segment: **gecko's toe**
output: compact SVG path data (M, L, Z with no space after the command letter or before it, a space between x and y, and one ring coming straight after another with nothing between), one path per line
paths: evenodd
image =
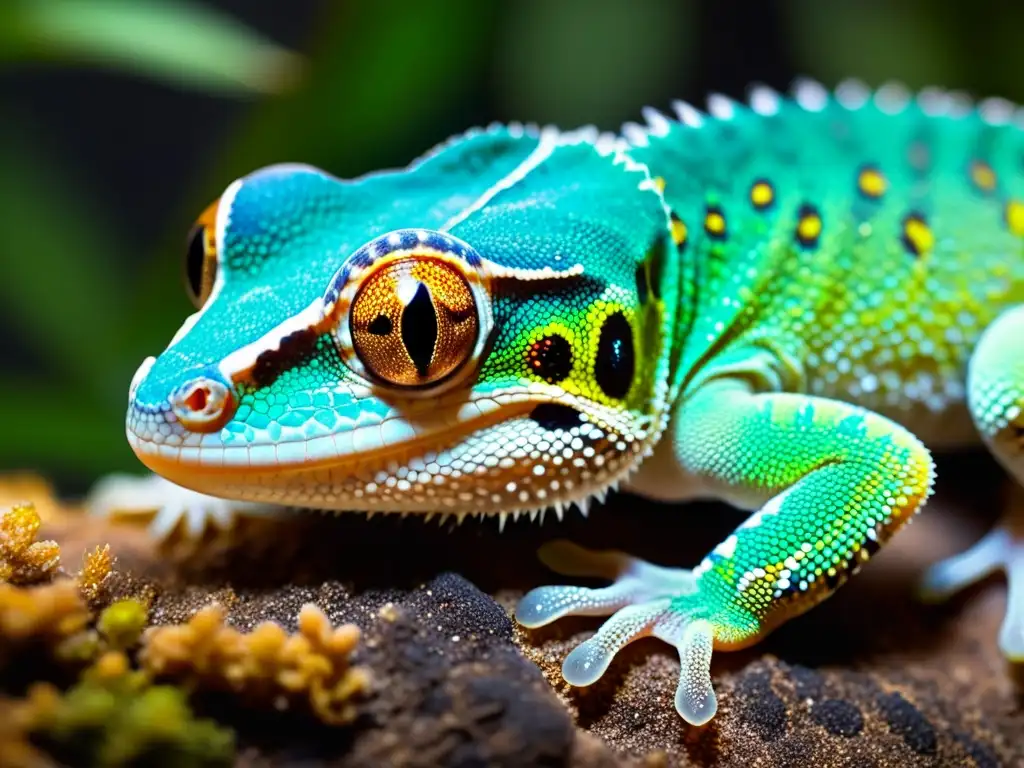
M651 634L658 619L664 615L669 606L669 599L628 606L619 610L603 624L595 635L575 648L565 659L562 669L563 678L573 686L585 686L593 684L603 675L617 652L635 639Z
M674 639L658 633L664 639L676 646L680 657L680 676L674 700L676 710L686 722L698 726L706 724L717 713L717 699L710 676L710 666L714 641L714 630L712 624L702 619L684 625L680 633L675 627L671 633Z
M939 602L944 600L1006 566L1013 544L1009 531L1002 527L997 527L968 549L932 565L924 574L917 588L919 597L926 602Z
M946 599L973 584L1000 570L1005 572L1008 584L1007 608L998 638L999 647L1006 658L1014 663L1024 663L1024 537L1013 524L1003 524L998 526L967 550L933 565L925 573L918 587L919 598L928 602L938 602Z
M677 711L689 723L702 726L715 714L717 703L710 676L710 663L716 624L701 617L707 613L707 605L700 595L692 572L653 565L617 552L591 552L572 545L558 543L548 546L541 554L546 563L574 575L602 575L614 581L610 586L594 589L576 586L546 586L532 590L521 600L516 612L516 619L526 627L538 627L568 615L612 615L593 636L574 649L565 659L562 668L563 678L571 685L581 687L593 684L604 674L618 652L633 640L653 635L675 646L679 652L681 667L675 702Z

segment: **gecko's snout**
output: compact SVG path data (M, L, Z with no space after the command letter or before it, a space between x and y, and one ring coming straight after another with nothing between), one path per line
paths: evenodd
M175 390L170 397L171 408L178 421L187 429L194 432L213 432L222 428L232 417L237 407L237 400L232 389L224 383L208 376L202 376L187 382Z

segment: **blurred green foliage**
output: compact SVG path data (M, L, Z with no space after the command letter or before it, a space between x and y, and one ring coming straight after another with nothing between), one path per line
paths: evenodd
M31 120L0 120L0 325L42 361L42 370L28 373L0 360L0 469L26 468L81 482L106 471L138 467L122 435L129 378L143 357L161 351L188 312L179 277L184 222L190 221L231 179L268 163L299 159L348 177L394 161L394 146L422 151L456 129L459 110L485 96L492 117L575 125L594 121L606 129L637 116L644 103L664 107L672 97L699 97L693 88L724 88L739 98L741 84L781 72L818 77L829 84L855 75L874 85L895 77L915 87L933 83L1021 100L1024 52L1014 39L1024 17L1024 6L981 2L943 5L921 1L846 0L826 3L804 0L768 4L778 24L764 32L781 38L769 40L721 26L734 13L740 25L749 5L679 0L558 0L398 2L324 2L318 7L311 37L301 54L288 50L200 0L4 0L0 7L0 68L87 68L202 92L213 98L249 99L244 116L218 144L216 162L192 169L190 186L167 214L167 232L155 233L153 253L125 254L117 236L122 211L112 210L43 149Z

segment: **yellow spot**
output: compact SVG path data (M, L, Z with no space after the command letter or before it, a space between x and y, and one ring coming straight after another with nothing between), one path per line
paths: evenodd
M750 192L750 199L755 208L762 210L771 205L774 201L774 190L772 186L768 181L760 180L754 183Z
M685 223L680 219L673 216L671 220L671 235L677 247L681 247L686 243L688 235L688 231Z
M858 188L863 195L872 199L880 199L888 189L888 183L886 178L876 167L870 166L862 169L858 176Z
M931 251L935 243L935 238L931 229L919 214L910 214L904 220L904 225L903 241L906 247L914 254L920 256L924 255Z
M1007 203L1005 211L1005 216L1007 225L1013 234L1019 236L1024 236L1024 202L1017 200L1012 200Z
M724 235L726 230L726 224L724 216L721 211L716 208L712 208L707 211L705 222L705 229L708 234L714 237L720 237Z
M986 192L991 192L996 188L997 178L995 172L989 164L983 161L976 160L971 163L970 168L970 177L975 186L980 190Z
M664 193L665 187L666 186L664 178L660 176L652 178L652 182L656 190L660 193Z
M821 218L815 209L809 206L805 206L800 210L796 233L799 241L805 245L813 245L821 235L823 226Z

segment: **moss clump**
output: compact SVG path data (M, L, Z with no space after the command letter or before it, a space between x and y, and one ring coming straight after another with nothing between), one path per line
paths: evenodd
M21 587L6 583L0 583L0 649L35 641L56 644L69 638L85 629L91 619L91 614L83 599L75 582L71 580L59 580L50 584L28 587Z
M101 656L82 676L79 682L63 694L49 683L38 683L31 687L25 699L5 705L11 720L26 737L12 743L23 745L30 741L63 764L117 768L136 765L173 766L183 768L232 765L234 756L234 737L230 731L209 720L195 718L183 690L168 685L154 685L146 673L131 669L127 656L119 651L109 651Z
M80 588L88 600L96 600L99 596L104 585L113 571L114 560L108 544L85 553L83 560L83 566L77 577Z
M35 541L41 526L41 520L33 504L24 503L14 505L0 514L0 581L16 584L30 584L48 580L56 571L60 562L60 549L55 541Z
M299 631L291 636L274 622L263 622L247 634L224 625L225 611L220 605L212 605L199 611L184 625L154 627L144 632L139 659L142 667L157 676L182 680L200 689L233 691L244 699L273 706L302 701L323 722L334 725L351 722L356 716L356 700L369 689L370 679L367 670L351 666L350 658L358 643L360 634L356 626L348 624L334 629L325 614L311 603L301 609L298 617Z
M135 645L139 640L148 622L148 611L146 606L134 599L124 599L115 602L102 611L97 622L97 629L109 648L121 650L127 649Z

